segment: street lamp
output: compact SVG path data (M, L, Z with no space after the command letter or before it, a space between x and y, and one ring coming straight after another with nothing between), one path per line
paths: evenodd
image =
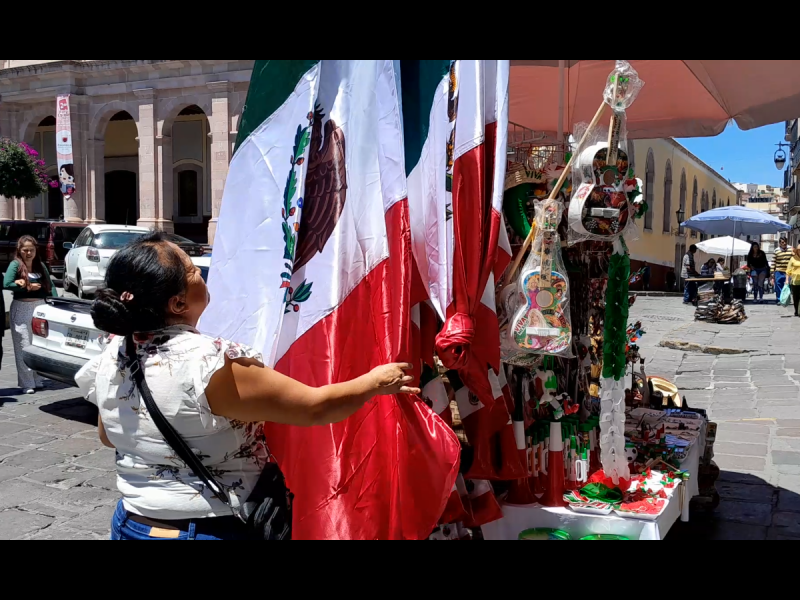
M776 167L779 171L783 169L786 163L786 153L783 149L783 147L791 148L791 144L777 143L778 149L774 155L774 162Z
M678 225L677 229L673 229L672 233L679 236L684 235L684 229L681 224L685 221L685 210L681 207L675 212L676 216Z

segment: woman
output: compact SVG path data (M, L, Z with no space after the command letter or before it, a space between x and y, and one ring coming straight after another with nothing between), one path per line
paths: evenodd
M707 261L701 268L701 277L714 277L716 272L716 261L712 258Z
M787 267L787 280L792 292L796 317L800 317L800 243L794 249L793 255Z
M270 456L261 423L265 421L302 426L324 425L344 420L377 395L404 393L417 394L420 390L408 386L413 377L404 374L410 364L386 364L354 380L313 389L263 366L259 353L233 342L202 336L195 327L210 298L200 271L183 251L156 232L137 240L115 254L108 266L105 282L91 308L96 327L115 335L104 353L90 362L76 376L76 384L99 409L98 431L102 443L117 450L117 485L123 496L112 519L112 539L245 539L249 534L228 506L214 497L174 454L151 419L127 368L130 347L143 366L145 380L161 412L227 492L246 502Z
M21 236L17 243L15 258L9 265L4 278L4 289L13 291L13 299L10 309L10 322L19 386L24 394L32 394L42 387L42 379L24 364L22 354L24 349L30 345L32 336L31 321L36 308L44 303L44 299L49 296L58 296L55 286L48 271L37 254L36 241L32 236Z
M765 280L770 276L770 268L767 256L761 249L760 244L753 242L750 252L747 257L747 263L751 270L751 275L753 279L754 295L754 302L759 303L763 302Z

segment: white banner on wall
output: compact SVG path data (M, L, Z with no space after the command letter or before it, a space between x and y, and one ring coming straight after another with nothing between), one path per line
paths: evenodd
M75 191L75 171L73 163L73 153L69 99L69 94L57 96L56 125L56 140L58 175L61 190L65 199L69 199Z

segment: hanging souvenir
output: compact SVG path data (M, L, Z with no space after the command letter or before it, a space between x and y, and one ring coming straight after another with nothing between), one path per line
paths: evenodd
M507 299L507 311L513 315L505 332L509 343L500 345L504 362L513 362L519 353L526 354L571 357L572 335L569 308L569 284L565 272L557 229L562 213L562 204L554 199L536 204L536 235L533 248L523 268L517 283L517 293L510 293ZM519 305L512 313L510 309L516 301Z
M612 109L608 133L596 126L585 133L594 142L584 146L577 158L573 173L575 185L569 211L570 239L571 243L588 240L611 241L625 234L631 239L635 232L634 218L638 211L637 203L641 194L641 181L635 178L634 172L629 165L625 127L625 110L632 104L643 85L636 71L625 61L617 61L617 66L609 77L604 93L604 100Z

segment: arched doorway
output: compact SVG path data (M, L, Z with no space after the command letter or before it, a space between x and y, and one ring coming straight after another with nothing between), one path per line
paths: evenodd
M210 192L210 149L209 122L206 114L202 108L196 105L190 105L180 111L172 124L173 219L175 233L198 242L207 242L208 223L211 215Z
M109 121L105 133L105 175L104 179L105 221L110 224L135 225L138 218L138 179L139 161L138 157L137 126L132 116L127 111L120 111L113 115Z
M105 172L106 218L106 222L110 224L127 225L136 225L137 219L138 198L137 193L137 174L131 171L123 170Z

